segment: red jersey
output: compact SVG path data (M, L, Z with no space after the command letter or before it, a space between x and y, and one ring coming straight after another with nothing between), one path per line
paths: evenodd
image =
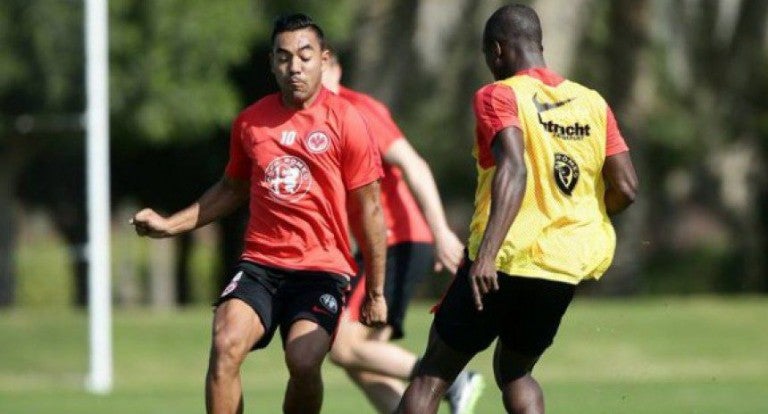
M361 116L352 105L323 88L310 107L298 110L284 106L279 93L266 96L240 113L233 123L230 142L230 156L225 175L234 179L250 181L250 213L242 258L265 265L298 270L314 270L349 275L356 274L356 267L350 253L347 212L345 206L347 192L377 180L382 176L380 157Z
M430 230L419 207L402 176L401 170L395 166L383 162L384 176L381 182L381 201L387 229L387 246L403 242L432 242L433 238ZM404 139L404 135L393 121L389 111L384 104L365 94L341 86L338 95L353 104L363 117L378 148L379 153L383 156L394 142L400 139ZM358 243L362 243L363 239L362 223L353 218L351 218L351 230ZM350 211L355 211L358 206L350 205ZM352 217L360 217L356 213Z

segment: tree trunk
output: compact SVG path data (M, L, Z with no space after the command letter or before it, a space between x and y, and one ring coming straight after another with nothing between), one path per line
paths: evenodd
M15 217L14 208L14 197L13 190L17 169L12 161L8 159L8 154L4 154L0 159L0 307L9 307L14 303L15 299L16 279L16 273L14 250L15 245L16 227L14 221Z
M15 221L16 217L14 204L16 183L21 169L29 154L29 147L24 145L24 138L14 137L7 137L0 152L0 307L9 307L15 303L16 281L15 249L16 229Z
M644 142L645 128L644 120L653 103L653 84L649 45L649 29L651 12L648 0L619 0L611 2L609 19L611 27L611 43L608 50L608 63L613 66L609 76L609 89L606 96L616 114L623 133L629 144L633 161L640 176L646 176L643 172L646 168L646 154ZM617 235L617 246L613 265L608 274L595 288L599 293L625 295L637 292L641 285L640 280L646 255L644 242L647 238L645 232L648 227L648 201L642 193L652 186L641 184L641 191L636 203L615 219Z
M175 256L177 239L169 238L162 239L153 239L149 241L150 245L150 249L149 260L150 264L149 273L149 296L151 306L156 309L170 309L174 307L175 303Z

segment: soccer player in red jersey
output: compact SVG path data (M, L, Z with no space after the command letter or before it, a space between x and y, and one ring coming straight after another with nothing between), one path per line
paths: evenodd
M386 106L368 95L346 88L340 84L342 68L332 51L322 77L324 86L351 103L360 111L380 152L384 169L384 177L381 182L381 197L387 231L387 255L385 275L385 297L388 304L387 327L370 328L358 323L365 273L353 279L351 298L342 319L330 356L333 362L345 369L348 375L362 390L380 413L391 413L396 409L405 388L404 381L409 379L417 363L417 357L410 352L386 341L403 338L404 334L403 324L408 304L417 285L434 265L438 269L443 266L454 274L463 255L463 245L448 226L434 179L428 165L411 146L393 120ZM463 371L446 394L453 414L470 413L483 386L482 377L478 373ZM352 215L350 219L352 233L360 246L365 243L361 222ZM354 212L358 207L353 199L349 211Z
M241 262L216 304L208 372L206 378L206 406L209 413L225 414L244 412L239 368L250 350L266 347L279 326L290 376L283 404L284 413L320 413L323 393L321 365L332 344L350 278L356 274L356 265L350 253L346 199L352 198L361 206L356 212L361 223L367 279L360 320L366 325L377 326L386 322L387 308L383 293L384 239L385 230L379 199L380 157L361 116L351 104L321 86L322 67L329 61L322 30L307 15L295 14L276 20L272 34L271 64L280 92L265 97L241 112L232 125L229 159L224 177L190 206L166 218L149 209L140 210L132 220L138 234L153 237L169 237L203 226L232 211L249 199L250 213Z
M507 412L518 414L544 414L544 395L531 370L552 342L580 281L600 278L612 262L616 236L609 217L626 209L636 197L637 178L629 153L609 106L598 92L564 78L545 67L540 21L535 11L524 5L507 5L497 10L487 21L482 41L486 63L497 82L484 86L475 94L474 107L476 122L474 155L477 161L478 183L466 259L437 309L425 354L414 378L403 396L399 412L410 414L436 413L441 396L455 376L475 355L496 341L493 362L495 376Z

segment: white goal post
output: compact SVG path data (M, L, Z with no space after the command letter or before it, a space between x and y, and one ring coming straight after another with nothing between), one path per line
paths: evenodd
M109 228L110 214L109 132L108 63L108 17L107 0L85 0L86 86L87 90L86 117L87 141L86 145L87 173L88 260L89 264L88 271L89 352L90 370L86 383L87 389L94 393L102 394L109 393L112 388L112 339L111 316L110 251L110 233Z

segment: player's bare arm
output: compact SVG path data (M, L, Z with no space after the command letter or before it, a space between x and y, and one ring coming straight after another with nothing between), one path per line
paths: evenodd
M206 225L215 220L230 213L245 202L248 198L250 184L246 181L236 180L225 176L210 188L193 204L167 217L162 216L150 208L146 208L140 211L129 221L135 228L137 234L154 238L162 238L175 236Z
M483 310L482 296L492 290L498 290L497 271L495 264L495 259L503 241L518 213L526 188L527 169L524 160L525 149L522 131L516 127L508 127L497 133L492 142L491 147L496 166L491 189L491 203L489 219L475 261L470 269L469 275L475 302L478 310Z
M355 197L360 206L359 212L364 234L365 241L362 245L362 252L365 265L366 283L366 297L361 309L361 323L370 326L380 326L387 322L387 306L384 296L384 286L386 247L386 229L379 199L380 189L379 182L376 181L353 190L351 196Z
M617 154L606 157L602 172L606 182L606 190L604 198L607 214L612 215L617 214L621 212L634 202L637 193L638 185L638 179L629 152L625 151Z
M463 245L453 231L449 228L434 178L428 164L413 148L406 139L399 139L391 144L383 157L384 161L391 165L397 166L403 173L404 178L411 192L415 198L435 239L436 270L440 271L444 265L451 273L455 274L463 255Z

